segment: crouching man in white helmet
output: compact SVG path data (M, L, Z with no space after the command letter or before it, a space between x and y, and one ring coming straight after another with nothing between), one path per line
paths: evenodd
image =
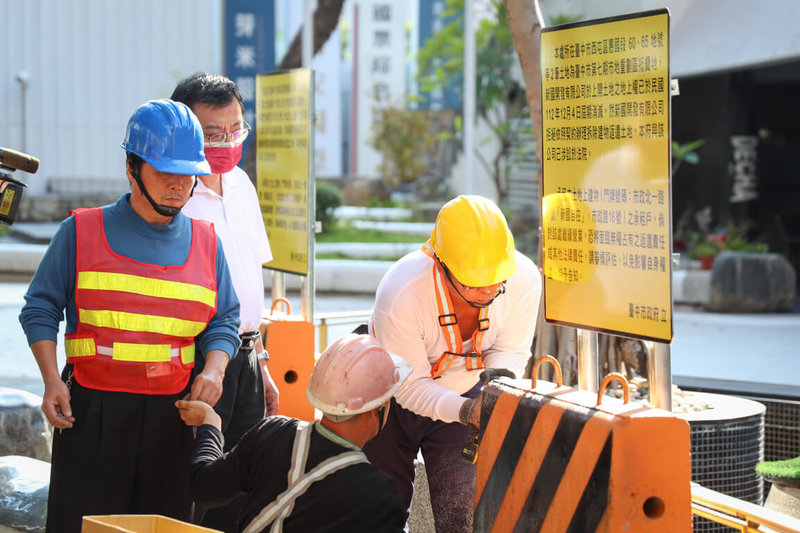
M405 514L398 489L392 480L369 463L361 450L364 444L376 436L385 424L391 398L412 370L402 358L389 353L371 336L350 334L336 341L320 356L310 380L306 394L311 404L323 413L322 421L313 423L280 416L269 417L252 428L229 453L223 454L223 439L219 415L207 404L197 401L177 401L176 405L184 422L192 426L199 426L192 459L192 497L198 504L209 507L223 504L238 494L248 494L237 525L240 532L285 531L323 531L396 532L404 530Z

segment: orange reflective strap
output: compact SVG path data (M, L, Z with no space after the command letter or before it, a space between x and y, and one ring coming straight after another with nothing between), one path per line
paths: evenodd
M435 262L433 268L434 283L437 305L439 316L438 318L440 326L444 330L445 338L449 352L457 353L461 353L463 348L461 338L460 331L458 327L456 315L452 310L452 304L450 300L449 294L443 281L443 276L442 271Z
M452 363L455 359L456 355L446 352L444 352L437 362L432 368L430 374L433 379L437 379L441 377L447 369L448 370Z
M478 357L469 357L466 364L468 370L477 370L485 368L482 355L481 347L482 341L486 331L489 330L488 307L485 307L480 310L478 322L478 326L472 337L473 343L473 351L478 354Z
M439 324L443 331L448 349L442 354L431 370L430 374L433 379L440 378L450 367L457 357L464 357L462 339L461 334L449 295L444 282L444 274L438 263L435 260L432 269L437 306ZM467 370L476 370L484 368L482 354L480 346L486 330L489 328L488 308L484 307L480 311L478 323L478 327L472 336L474 356L468 355L465 363ZM422 251L433 258L432 254L428 247L423 246Z

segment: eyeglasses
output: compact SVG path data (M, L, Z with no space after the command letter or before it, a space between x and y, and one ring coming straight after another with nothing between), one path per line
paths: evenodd
M455 277L449 269L444 263L440 261L440 263L444 269L447 279L454 285L458 285L466 291L477 291L486 289L486 287L475 287L463 284L457 279ZM507 280L505 280L500 283L501 286L498 290L497 296L505 293L506 286Z
M244 127L229 133L222 132L209 135L205 135L205 145L212 147L220 147L224 146L228 143L235 146L244 142L248 136L251 128L245 121Z
M439 261L443 268L446 276L451 285L454 287L459 296L471 306L480 308L487 307L498 297L506 292L506 286L507 280L502 281L498 290L488 301L483 302L479 302L468 299L462 292L459 286L463 288L466 291L482 291L486 289L486 287L473 287L465 285L453 277L450 271L443 262Z

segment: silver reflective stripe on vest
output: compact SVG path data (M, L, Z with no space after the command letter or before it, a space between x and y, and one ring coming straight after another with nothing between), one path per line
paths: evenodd
M283 522L291 513L296 499L304 494L312 484L339 470L358 463L367 462L365 455L359 451L344 452L336 456L327 459L308 472L303 474L308 455L310 440L310 434L314 424L299 421L292 451L292 462L289 471L287 488L273 502L268 505L248 524L242 533L260 533L271 523L270 533L282 533Z

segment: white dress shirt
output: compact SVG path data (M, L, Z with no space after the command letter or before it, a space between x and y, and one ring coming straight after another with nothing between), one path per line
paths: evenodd
M239 300L241 320L240 333L258 330L264 312L264 286L261 266L272 259L272 255L263 221L256 190L245 172L237 166L232 171L221 176L222 197L209 189L198 179L193 195L181 211L187 216L212 222L222 243L235 291Z
M435 261L419 250L400 259L387 273L379 284L369 329L387 350L404 358L413 366L413 372L395 395L395 399L405 408L419 415L447 422L458 422L460 408L466 399L460 396L478 383L481 370L467 370L465 358L458 356L441 378L431 379L430 371L447 348L446 338L439 322L432 270ZM499 295L488 308L489 328L485 333L481 345L485 368L508 368L521 378L530 355L542 286L540 272L531 260L517 252L517 268L507 282L505 294ZM472 351L472 340L463 341L463 351Z

